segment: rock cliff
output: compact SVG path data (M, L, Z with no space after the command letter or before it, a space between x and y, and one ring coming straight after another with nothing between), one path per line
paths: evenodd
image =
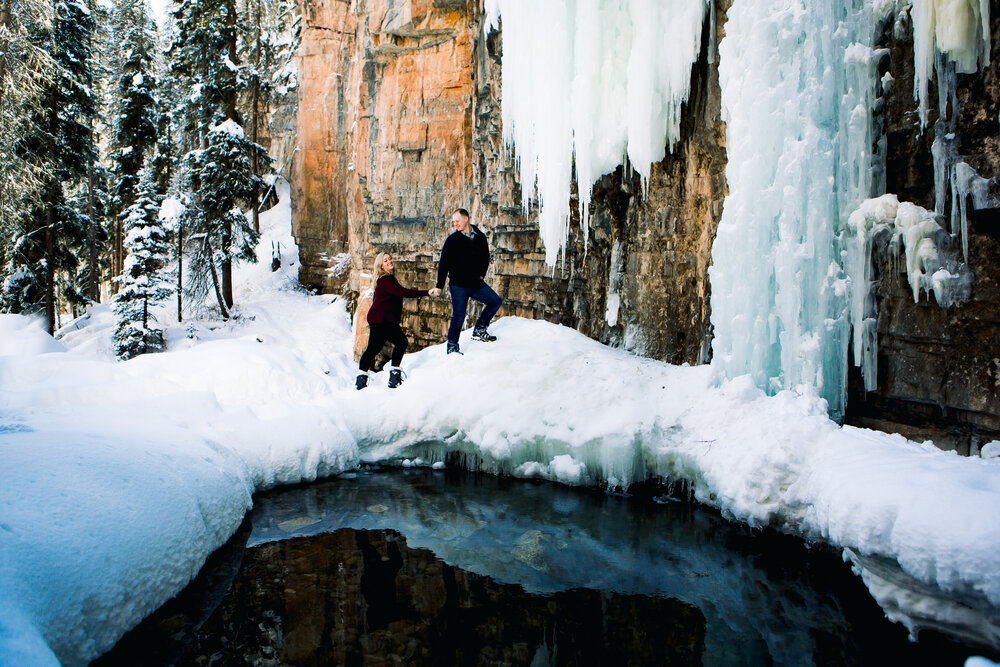
M302 261L301 282L317 289L357 294L368 288L372 261L377 252L390 251L397 259L397 272L403 285L418 287L432 286L435 255L449 230L451 209L468 204L472 197L472 91L473 33L477 30L475 4L453 0L371 0L364 2L329 1L303 4L298 151L293 160L293 223ZM406 323L417 346L439 342L450 306L446 300L407 302Z
M970 213L967 264L975 278L970 300L942 309L929 294L914 302L903 263L884 251L876 257L878 276L878 385L875 392L864 392L859 376L851 376L846 419L850 423L899 432L915 438L933 437L936 444L974 454L983 443L1000 438L1000 217L994 209ZM1000 10L993 4L991 65L978 74L957 74L954 99L941 119L937 104L931 105L928 125L922 129L913 95L913 42L907 12L900 13L895 22L886 25L881 45L890 51L882 67L893 80L880 121L884 124L886 141L886 190L930 210L936 209L933 146L936 135L948 136L956 155L987 179L1000 172L1000 133L997 118L1000 107L1000 76L994 64L1000 56ZM949 186L942 194L946 203L941 225L948 228L953 194ZM937 100L937 81L932 81L929 99Z
M554 269L547 266L533 215L524 216L516 170L501 137L501 45L497 33L484 34L482 0L319 0L302 5L303 29L299 61L298 149L293 160L293 225L302 256L301 282L313 288L364 297L374 254L388 250L397 257L397 273L404 286L429 287L434 282L439 248L450 230L450 211L465 206L490 239L494 259L487 280L504 299L503 313L543 319L571 326L598 340L672 363L704 363L711 355L709 266L711 249L726 194L726 151L716 64L730 0L714 2L714 21L706 21L701 55L692 69L691 97L684 110L680 144L653 168L646 192L627 165L603 177L594 189L589 226L583 231L574 213L564 256ZM914 305L900 262L880 256L878 390L866 393L852 381L847 421L936 439L967 452L1000 434L1000 269L996 217L981 211L973 216L969 261L976 281L970 301L944 309L924 300ZM883 68L896 80L878 120L886 134L886 184L904 200L934 208L933 123L921 132L912 93L912 40L889 22L882 40L890 52ZM959 75L955 108L961 156L985 178L998 172L998 76L993 66L976 75ZM407 301L403 320L414 348L443 342L451 307L446 297ZM995 63L999 21L993 19Z

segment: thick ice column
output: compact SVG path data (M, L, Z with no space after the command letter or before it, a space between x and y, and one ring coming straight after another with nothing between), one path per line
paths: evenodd
M726 170L729 189L713 250L711 277L714 364L723 378L749 374L760 387L772 392L805 384L817 388L835 416L843 412L846 385L847 293L837 236L848 215L873 190L870 107L878 81L873 64L879 55L871 49L874 22L870 3L848 1L808 2L793 0L736 0L729 12L725 37L720 45L720 78L729 162Z
M700 53L702 28L711 0L486 0L486 30L502 23L502 119L505 144L516 154L526 215L535 201L539 206L539 226L548 264L554 265L568 233L569 201L575 161L582 223L586 229L592 185L601 175L611 172L627 159L645 183L652 167L679 140L680 111L690 92L691 66Z

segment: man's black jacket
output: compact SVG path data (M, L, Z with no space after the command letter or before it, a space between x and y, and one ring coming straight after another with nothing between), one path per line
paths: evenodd
M490 262L490 254L486 237L478 227L471 225L471 230L475 232L474 238L470 239L463 233L456 231L449 235L442 248L437 280L437 287L443 289L447 277L453 286L468 287L478 287L485 276Z

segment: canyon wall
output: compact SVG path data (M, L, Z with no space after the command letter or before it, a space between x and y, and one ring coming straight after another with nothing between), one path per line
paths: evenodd
M440 248L451 229L450 212L464 206L490 239L493 259L487 281L504 299L503 313L544 319L571 326L600 341L676 363L708 360L710 335L707 274L711 244L725 193L725 151L714 50L718 40L708 38L693 72L692 94L678 147L653 169L645 197L638 177L626 167L604 177L594 189L591 220L585 233L574 213L567 251L555 268L546 266L534 214L524 215L516 169L501 140L500 35L484 34L479 0L372 0L352 3L330 0L303 6L298 150L293 161L293 218L302 260L300 280L310 288L363 295L374 255L387 250L397 257L397 274L404 286L431 287ZM444 341L451 305L445 297L406 302L404 325L415 348ZM718 15L723 17L729 2L716 2ZM609 294L620 304L608 310Z
M472 86L473 38L477 29L475 3L452 0L374 0L355 2L334 0L305 4L299 64L299 134L292 172L294 233L300 246L300 282L319 290L357 295L367 289L375 253L389 251L397 258L397 272L403 285L431 288L436 268L436 254L450 229L450 211L472 200ZM439 342L450 307L446 299L408 301L405 324L416 347Z
M503 145L501 130L501 41L498 33L484 34L482 0L318 0L303 4L302 43L299 53L298 138L292 164L293 230L300 247L302 283L314 289L348 295L363 317L374 254L385 251L397 257L397 275L405 286L424 288L434 284L439 249L450 230L451 210L464 206L488 236L494 257L486 280L505 299L501 313L555 321L606 343L673 363L705 363L711 356L709 268L713 240L726 195L726 149L716 62L730 0L714 2L715 20L706 22L701 55L692 69L691 97L683 112L681 140L668 156L653 167L646 192L628 165L602 177L594 188L588 229L580 230L574 193L568 245L556 267L546 266L533 210L524 215L515 165ZM1000 268L996 218L983 211L973 216L968 262L976 279L971 300L945 309L924 297L914 305L902 261L880 254L878 390L865 393L853 373L847 416L850 423L934 437L943 444L967 452L1000 435ZM875 120L886 130L886 187L904 200L934 209L933 122L921 132L912 93L912 37L890 22L882 39L889 52L883 68L896 80ZM998 98L996 67L958 78L959 153L985 178L997 173ZM443 342L451 309L446 295L406 302L403 322L413 349Z

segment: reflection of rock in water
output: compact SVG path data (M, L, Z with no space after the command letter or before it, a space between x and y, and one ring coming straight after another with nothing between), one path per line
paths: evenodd
M550 595L531 595L516 585L507 585L449 566L424 549L410 549L402 537L391 531L360 531L345 529L332 533L265 544L248 551L229 595L190 644L178 664L466 664L591 664L700 664L705 631L705 620L698 609L673 599L576 590Z
M659 636L662 624L674 629L673 650L686 660L692 617L699 618L697 649L705 665L827 665L910 664L961 665L971 652L931 631L921 631L918 644L908 643L904 628L890 623L839 555L769 531L752 531L690 504L658 505L556 486L476 475L407 471L357 475L258 496L244 533L211 557L193 584L128 635L98 664L117 665L172 665L182 655L184 664L292 664L402 661L402 655L417 663L476 661L479 650L488 662L564 664L599 660L616 641L626 647L607 662L648 661L667 653L667 649L642 645L637 636ZM675 619L677 601L699 609Z

